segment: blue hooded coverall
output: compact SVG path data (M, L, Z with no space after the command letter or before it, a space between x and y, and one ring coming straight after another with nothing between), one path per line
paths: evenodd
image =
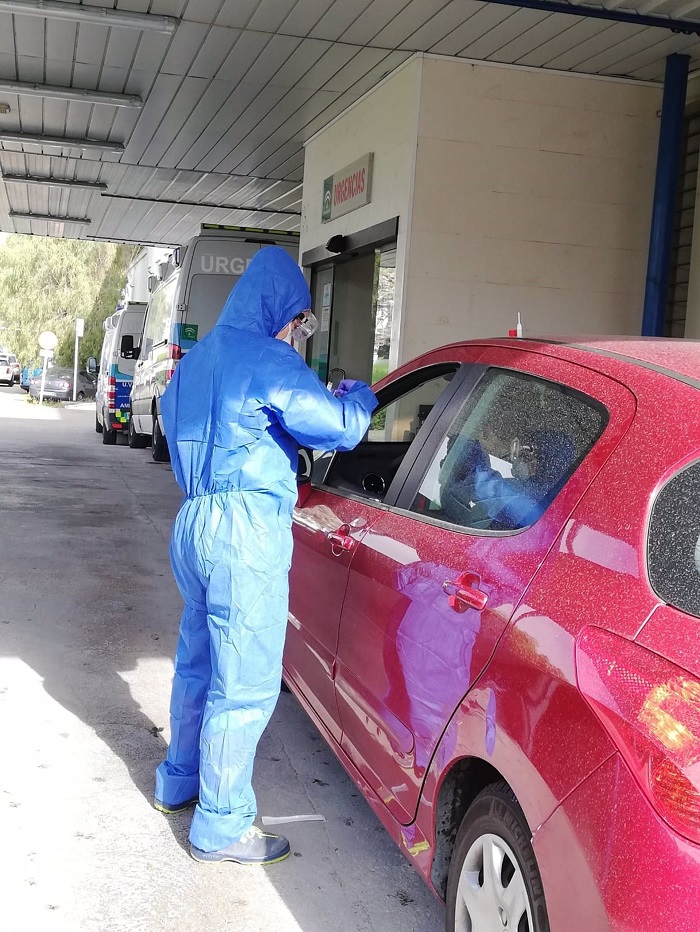
M251 781L255 749L278 699L288 607L288 576L292 552L291 518L297 495L296 478L299 445L321 450L354 448L366 432L377 399L365 383L357 383L342 400L335 398L291 346L273 338L299 313L311 307L310 293L300 269L283 248L267 247L258 252L228 298L216 327L182 359L162 399L161 408L174 474L186 497L175 520L170 549L173 572L184 601L171 701L171 738L167 757L156 772L156 798L175 806L199 795L189 841L202 851L217 851L237 841L253 823L257 808Z

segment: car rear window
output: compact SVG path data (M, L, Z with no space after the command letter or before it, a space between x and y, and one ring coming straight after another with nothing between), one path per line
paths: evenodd
M658 494L652 511L648 537L647 558L649 576L652 587L665 602L685 612L700 617L700 489L700 461L696 461L670 479Z

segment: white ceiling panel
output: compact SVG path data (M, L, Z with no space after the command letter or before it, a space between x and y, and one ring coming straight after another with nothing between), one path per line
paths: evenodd
M102 182L107 192L8 183L0 186L0 229L42 232L61 229L61 222L23 221L8 217L10 203L34 212L91 217L91 228L65 223L63 233L177 242L193 234L203 218L298 229L304 142L416 51L566 70L662 80L666 56L674 51L691 55L691 67L700 67L700 38L638 23L619 23L483 0L82 0L84 6L175 18L174 34L89 23L0 12L0 79L141 96L141 109L100 102L67 101L15 93L1 97L12 109L0 118L0 130L124 143L124 153L42 147L35 143L0 143L0 172ZM700 17L700 0L602 0L597 5L611 13Z

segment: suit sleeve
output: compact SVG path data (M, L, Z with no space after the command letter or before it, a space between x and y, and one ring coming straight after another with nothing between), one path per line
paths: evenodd
M368 429L372 413L378 405L376 396L365 383L359 382L341 399L335 398L295 351L291 350L294 358L284 356L285 375L279 386L272 392L271 409L283 427L302 446L321 451L334 450L345 451L353 449L360 441Z

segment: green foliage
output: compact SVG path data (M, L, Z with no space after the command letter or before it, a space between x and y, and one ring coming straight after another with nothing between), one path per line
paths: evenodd
M112 244L12 235L0 249L0 342L10 351L16 353L22 365L39 363L38 334L45 329L57 333L59 342L54 361L57 365L72 365L74 349L74 320L79 316L85 318L85 336L80 345L80 362L82 366L89 355L98 355L102 340L102 321L114 312L126 282L126 271L135 251L133 247L118 246Z

